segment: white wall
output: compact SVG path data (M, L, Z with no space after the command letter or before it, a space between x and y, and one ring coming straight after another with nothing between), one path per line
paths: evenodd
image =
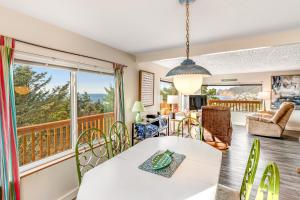
M263 85L263 91L271 91L271 76L274 75L300 74L300 69L296 71L287 71L273 72L251 73L237 74L217 75L207 78L204 79L204 84L225 84L224 82L221 82L221 79L235 79L236 77L237 81L235 82L226 82L226 84L240 84L238 83L244 84L258 83ZM289 130L299 130L300 132L300 110L295 110L292 115L288 123L286 128ZM244 125L245 123L245 115L248 113L234 113L233 111L232 115L232 119L234 124ZM267 109L270 109L270 99L266 101L266 105Z
M128 66L125 70L124 78L126 118L128 124L133 121L134 115L131 111L131 107L138 96L138 71L134 56L94 41L73 33L32 18L8 9L0 7L0 34L29 42L49 47L100 58L124 64ZM74 194L73 192L77 187L77 175L75 169L75 162L73 158L45 169L37 173L21 178L21 199L26 200L53 200L61 198L67 195L65 199L69 199L73 196L68 196L67 193ZM25 47L16 46L16 49Z

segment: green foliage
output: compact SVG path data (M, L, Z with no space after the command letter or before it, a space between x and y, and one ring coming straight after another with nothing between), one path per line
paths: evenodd
M96 102L92 102L91 98L90 97L86 91L84 94L79 94L78 92L77 99L77 110L79 118L81 116L91 115L99 113L103 113L104 111L104 107L99 100Z
M31 67L23 65L14 65L14 87L22 87L29 88L29 94L20 94L15 91L17 126L20 127L36 124L38 124L67 119L70 119L71 108L70 93L70 84L68 81L66 84L52 88L48 86L52 79L46 72L38 73L34 71ZM80 94L78 92L77 101L78 117L83 116L113 111L114 89L111 85L109 88L105 88L107 95L104 96L103 101L98 100L97 102L93 102L88 93Z
M34 124L38 124L48 122L65 119L69 118L70 114L70 102L69 87L69 83L64 85L55 87L51 90L44 87L51 82L51 77L47 77L47 73L37 73L32 70L31 67L25 66L16 66L14 72L14 86L20 86L29 88L30 90L28 94L21 94L15 93L16 111L17 123L18 127Z
M217 95L216 97L217 93L217 90L215 88L209 89L208 90L207 86L202 86L201 90L201 94L206 95L207 95L209 99L218 99Z

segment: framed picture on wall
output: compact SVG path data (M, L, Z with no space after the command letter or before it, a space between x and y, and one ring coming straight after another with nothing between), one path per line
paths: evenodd
M143 104L146 107L155 105L154 104L154 85L155 77L154 73L149 72L141 70L139 72L139 99Z
M282 102L291 102L295 103L295 109L299 110L300 108L300 75L281 75L277 76L272 76L271 79L272 94L271 99L271 108L274 109L278 109L280 106Z

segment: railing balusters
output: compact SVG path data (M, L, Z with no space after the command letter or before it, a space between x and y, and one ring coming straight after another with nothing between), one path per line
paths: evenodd
M104 118L103 115L99 118L100 124L100 130L103 131L104 131L103 125L104 127L104 120L103 122ZM108 134L107 132L106 134Z
M69 149L70 147L70 127L68 124L66 127L66 149Z
M23 165L26 161L26 156L25 158L26 154L26 135L22 135L22 141L23 145L22 148L23 152L22 161Z
M31 160L34 161L35 161L35 132L32 132L31 135Z
M51 155L50 154L50 144L51 140L50 135L51 137L50 132L50 130L49 129L45 130L47 131L47 139L46 143L48 144L46 144L47 150L47 156Z
M61 128L59 129L60 131L59 130L60 133L59 146L61 147L59 148L62 152L64 149L64 142L63 131L63 127L59 127Z
M57 153L71 148L71 135L70 128L71 120L63 120L41 124L18 128L18 133L20 156L20 166L31 162L37 160L53 155ZM92 128L97 128L108 134L109 129L114 119L114 113L104 113L102 114L92 115L88 116L78 117L78 130L79 134L83 131Z
M54 153L57 153L57 128L54 128L54 132L52 133L54 133L53 137L54 135L54 141L53 139L54 143Z
M208 105L219 106L223 106L230 107L231 109L231 111L237 111L256 112L262 108L262 102L258 100L224 100L212 99L208 101Z
M39 138L39 142L38 142L40 149L39 148L40 152L40 158L44 157L43 156L43 133L41 130L39 133L38 131Z

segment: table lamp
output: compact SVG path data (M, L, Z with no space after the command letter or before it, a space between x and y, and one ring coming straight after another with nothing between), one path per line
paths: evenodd
M167 98L167 103L172 105L172 114L171 118L174 119L175 117L174 109L174 105L179 103L179 100L177 95L168 95Z
M270 99L270 92L268 91L262 91L264 92L259 92L257 98L263 100L263 110L265 113L266 109L266 105L265 101L266 99Z
M137 121L135 122L141 122L142 120L141 114L140 113L145 111L143 110L145 110L143 105L142 102L138 101L136 101L133 106L132 111L133 112L137 112L135 120Z

